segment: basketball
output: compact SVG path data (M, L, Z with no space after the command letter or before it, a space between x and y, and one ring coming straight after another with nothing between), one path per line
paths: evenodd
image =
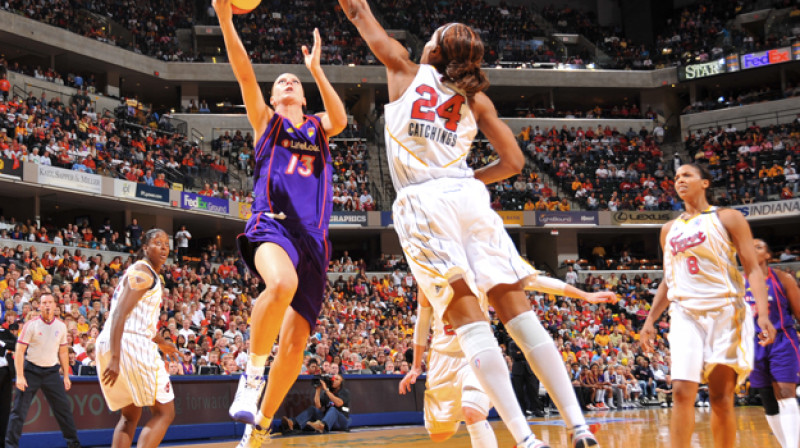
M255 9L259 5L261 0L232 0L232 12L235 14L245 14L250 12Z

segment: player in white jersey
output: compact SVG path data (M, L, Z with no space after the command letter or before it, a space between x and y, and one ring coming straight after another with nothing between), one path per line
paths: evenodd
M141 448L159 446L168 427L174 418L174 394L164 362L159 354L159 348L168 357L177 357L177 350L174 344L163 339L157 332L157 323L162 303L162 284L158 273L169 255L169 241L166 233L159 229L152 229L145 234L142 244L144 259L137 262L127 269L114 292L111 303L110 316L98 338L97 350L102 390L108 405L112 412L122 408L120 420L115 428L112 444L114 448L131 446L143 407L150 407L151 417L142 430L136 445Z
M414 276L431 303L435 316L453 327L470 366L518 445L527 448L548 446L533 436L514 394L505 360L477 298L478 291L486 291L489 302L525 355L534 371L551 394L567 424L575 448L598 446L587 426L560 355L552 339L532 311L524 290L535 278L535 270L520 258L498 215L490 207L489 195L485 186L519 173L524 165L524 157L511 130L499 118L492 102L483 92L489 83L481 69L483 45L478 34L465 24L451 23L437 29L423 50L419 65L411 61L405 47L389 36L372 14L366 0L338 0L343 11L387 70L390 103L385 106L387 149L397 198L393 207L395 227ZM473 172L468 168L465 160L479 127L500 156L494 163ZM469 275L475 279L476 288L470 288L464 280Z
M423 293L418 292L418 316L414 331L414 353L412 367L399 384L399 393L404 394L411 391L411 387L422 373L422 357L427 345L429 330L433 326L433 333L431 339L424 409L425 426L433 441L438 442L446 440L455 434L461 421L465 421L470 436L473 448L497 448L497 441L486 419L492 405L469 366L452 328L433 316L431 305ZM586 293L557 279L537 275L537 281L532 285L532 289L569 297L582 299L592 303L615 302L617 298L613 292Z
M693 407L699 384L708 383L712 411L711 424L715 448L733 447L736 440L736 423L733 411L733 400L737 379L743 380L753 367L753 320L744 298L745 290L742 276L737 269L736 258L737 252L758 307L758 322L763 330L759 337L761 346L772 343L776 332L769 319L765 277L758 264L750 228L742 214L736 210L711 208L706 194L712 179L708 170L696 164L686 164L678 169L675 179L675 189L685 206L686 211L679 218L664 225L661 232L661 243L664 253L664 280L659 287L650 312L641 333L641 341L646 349L651 350L655 330L653 325L669 304L671 363L675 409L671 418L671 444L674 448L690 446L695 420Z

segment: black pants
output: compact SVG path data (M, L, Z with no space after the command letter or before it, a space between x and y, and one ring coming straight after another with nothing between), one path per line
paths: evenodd
M6 435L7 429L11 407L12 392L13 386L12 382L11 367L5 366L7 367L0 367L0 434ZM0 448L5 447L5 436L0 441Z
M62 378L59 372L59 365L43 368L26 361L24 368L24 373L28 386L24 392L17 390L15 395L14 404L8 424L8 430L5 437L5 446L11 448L17 448L25 420L32 401L38 390L42 390L51 408L69 448L80 446L69 400L67 397Z
M534 374L530 373L529 374L519 375L512 375L512 385L517 399L523 411L528 410L534 412L541 412L543 409L539 397L539 380Z

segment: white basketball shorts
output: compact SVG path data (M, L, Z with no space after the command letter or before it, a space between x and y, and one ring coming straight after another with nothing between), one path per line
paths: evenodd
M536 279L536 270L521 257L503 225L502 219L490 206L490 196L484 184L473 178L445 178L407 187L400 191L393 207L393 222L411 270L431 303L437 315L441 320L453 294L449 283L463 277L474 289L476 296L480 297L499 284L513 284L525 279L523 287Z
M485 414L491 409L490 401L470 367L462 352L448 353L436 351L431 351L430 366L427 376L426 388L424 402L424 413L425 427L430 434L441 433L452 433L457 431L460 422L465 421L461 406L468 406Z
M708 376L717 365L727 365L737 372L739 383L744 381L753 367L754 358L754 326L751 309L741 300L731 300L731 303L712 310L702 311L688 309L679 302L672 302L669 309L670 319L670 331L668 336L671 352L671 370L673 380L684 380L702 384L707 382Z
M98 374L102 391L110 410L115 411L132 404L139 407L152 406L157 401L163 404L174 400L174 392L164 364L158 352L157 345L146 337L129 333L124 333L121 341L120 374L113 386L108 386L103 383L102 375L111 360L110 341L99 341L96 348L98 365Z

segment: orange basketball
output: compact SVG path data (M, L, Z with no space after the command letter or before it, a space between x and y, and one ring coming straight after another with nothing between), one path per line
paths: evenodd
M232 12L235 14L245 14L250 12L255 9L259 5L261 0L231 0L232 8Z

